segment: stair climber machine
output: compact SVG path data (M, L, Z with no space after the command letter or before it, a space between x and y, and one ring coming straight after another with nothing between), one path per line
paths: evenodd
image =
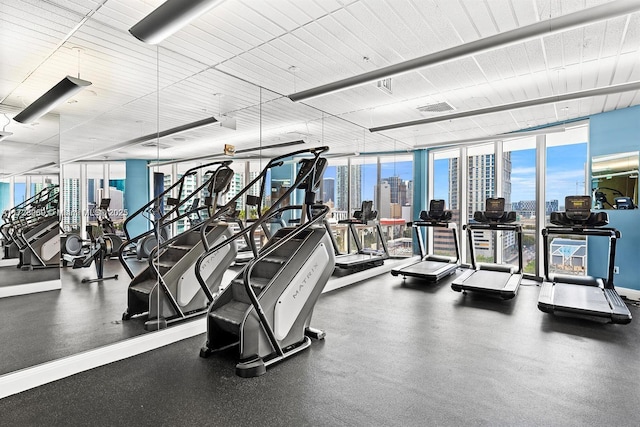
M8 211L3 216L5 223L1 226L4 248L4 258L17 258L17 267L26 270L37 268L59 267L60 251L60 225L58 208L59 204L59 186L54 185L43 188L40 192Z
M329 231L324 225L324 220L329 211L328 206L315 204L315 194L320 184L327 161L321 154L327 151L328 146L294 152L287 156L295 156L311 152L313 158L302 158L296 180L249 229L233 236L236 240L246 232L252 237L259 228L286 211L300 212L300 221L296 224L278 229L265 245L258 250L254 238L249 239L254 256L232 282L229 286L219 293L209 308L207 316L207 340L200 352L200 357L207 357L213 352L238 346L240 362L236 366L236 374L242 377L252 377L264 374L267 367L309 347L311 343L310 338L324 339L324 332L309 327L315 304L335 267L335 256ZM297 189L305 190L304 204L283 206L283 202ZM221 249L225 243L212 247L199 261L196 267L196 275L202 285L202 272L207 269L205 261L207 254Z
M228 223L221 221L214 221L223 211L218 209L218 199L228 191L234 172L229 166L232 161L218 161L190 169L172 186L150 202L157 204L176 187L180 188L179 194L183 194L183 186L187 177L196 173L199 169L215 166L215 170L207 172L208 178L187 197L179 200L170 198L167 203L173 208L156 220L156 229L162 228L188 216L189 212L180 213L180 208L187 206L191 199L206 189L208 194L203 207L208 209L211 215L210 219L158 244L149 255L146 268L134 275L120 252L120 260L131 279L128 291L128 306L121 319L127 320L136 315L147 314L146 330L164 329L169 323L204 314L218 286L227 267L235 257L235 245L231 245L211 259L213 270L209 281L201 287L195 276L194 266L199 257L210 245L230 237L231 231ZM142 212L147 206L137 212Z
M20 220L14 229L13 240L17 244L19 255L19 261L17 267L23 270L30 270L40 268L59 268L60 262L60 224L58 207L59 203L59 186L55 185L45 188L39 193L27 212Z
M339 224L347 224L349 233L356 245L356 253L341 254L334 238L332 240L336 256L335 264L337 268L359 271L374 267L379 266L384 264L384 260L389 258L388 248L379 224L376 220L377 216L377 211L372 210L373 201L362 201L361 210L354 211L353 218L338 221ZM356 226L367 226L375 228L376 240L383 249L375 249L363 248Z
M505 198L486 198L486 211L475 211L474 216L475 223L465 225L467 233L472 263L472 269L462 274L452 282L451 286L454 291L475 291L499 296L503 299L510 299L516 296L522 277L523 262L522 231L521 225L514 224L517 215L514 211L504 212ZM509 264L487 263L476 262L474 239L473 235L475 231L510 232L515 232L517 249L518 267Z
M409 224L415 230L420 249L421 261L405 267L391 270L391 274L394 276L402 275L405 280L407 276L427 280L425 281L435 282L455 273L460 264L460 258L456 224L451 222L452 212L445 210L445 200L430 200L430 207L428 211L421 211L419 220ZM425 228L444 228L451 231L455 249L455 257L444 256L432 254L427 255L421 230Z
M550 221L553 225L543 229L544 259L544 271L545 277L539 294L538 307L543 312L554 314L564 314L591 319L607 320L612 323L627 324L631 322L632 318L630 311L616 291L613 283L616 247L616 241L622 236L616 228L604 227L609 222L607 212L591 212L591 196L566 196L565 201L565 212L551 212ZM571 236L600 236L609 238L608 271L607 278L562 274L549 273L549 254L550 250L549 237L554 235ZM552 253L552 257L565 257L564 253Z

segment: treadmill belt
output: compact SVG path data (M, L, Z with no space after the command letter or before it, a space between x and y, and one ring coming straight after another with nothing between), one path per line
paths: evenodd
M335 265L339 267L346 267L359 265L364 264L380 262L385 259L381 256L366 254L348 254L346 255L340 255L335 258Z
M427 275L425 276L440 274L443 270L447 271L450 269L456 270L457 265L452 263L433 261L423 261L417 263L398 270L399 274L418 275Z
M481 289L494 290L498 291L504 289L512 275L509 273L499 271L481 270L477 270L464 281L463 285Z
M555 283L554 290L553 304L557 307L570 307L579 310L594 312L598 312L611 313L611 308L601 288L592 286L580 286L572 284L559 283Z

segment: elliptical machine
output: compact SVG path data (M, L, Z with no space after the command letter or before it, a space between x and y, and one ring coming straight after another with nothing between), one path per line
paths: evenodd
M63 255L63 265L71 264L73 269L88 268L94 263L97 277L94 279L85 278L80 281L84 283L100 282L105 280L118 279L118 274L104 278L104 263L115 251L113 247L112 241L109 237L101 236L94 236L92 226L89 225L85 228L90 240L86 241L82 240L77 234L72 234L67 236L64 247L65 251Z

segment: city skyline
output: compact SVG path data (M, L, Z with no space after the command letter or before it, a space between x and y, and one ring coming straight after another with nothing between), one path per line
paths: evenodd
M558 200L560 206L564 206L564 200L567 195L585 194L585 184L587 149L586 143L548 147L547 152L546 201ZM511 151L511 203L536 199L535 188L536 184L535 173L536 168L535 161L535 149ZM439 159L434 161L434 198L448 200L449 196L449 159Z

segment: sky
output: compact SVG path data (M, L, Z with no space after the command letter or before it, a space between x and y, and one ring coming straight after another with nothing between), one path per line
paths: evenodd
M587 157L587 143L551 147L547 148L547 169L546 200L559 200L559 206L563 206L565 196L570 195L584 194L585 164ZM511 155L512 164L511 177L512 190L511 195L511 202L535 199L535 149L513 151ZM444 159L435 161L434 179L434 198L447 200L449 182L448 159ZM385 163L381 164L381 177L399 176L406 181L413 180L412 162ZM363 194L363 200L374 200L374 189L377 179L376 165L373 160L370 164L366 164L362 166ZM336 178L336 166L329 166L324 174L325 178Z
M584 194L585 164L587 157L587 143L551 147L547 149L547 155L546 200L558 200L560 206L564 205L564 198L568 195ZM511 202L535 199L535 149L513 151L511 155L512 164L511 177L512 192L511 190ZM448 160L444 159L436 161L434 173L435 180L434 185L436 198L448 199Z

